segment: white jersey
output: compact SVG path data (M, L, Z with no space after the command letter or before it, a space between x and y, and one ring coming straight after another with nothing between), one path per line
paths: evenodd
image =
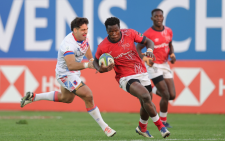
M76 62L80 62L82 61L85 54L88 49L89 44L88 42L88 38L85 39L87 40L81 41L77 41L72 33L72 32L66 36L62 42L58 51L57 63L56 68L56 74L61 75L67 75L72 73L75 74L79 75L81 74L80 71L69 71L64 58L67 55L74 54L75 56L75 60Z

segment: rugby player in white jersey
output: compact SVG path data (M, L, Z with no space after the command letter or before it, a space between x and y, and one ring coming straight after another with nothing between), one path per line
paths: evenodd
M99 125L108 137L111 137L116 134L116 131L112 129L106 124L102 118L98 107L94 104L92 92L89 87L82 82L80 78L81 71L79 71L87 68L94 69L93 64L93 58L89 43L87 38L88 28L88 23L89 23L87 18L83 18L77 17L71 23L71 30L72 32L67 35L62 42L59 49L58 54L56 69L56 76L57 80L61 86L61 92L55 91L48 92L44 93L36 94L32 92L27 92L25 96L21 99L21 107L23 107L27 104L37 101L44 100L67 103L71 103L76 95L81 98L85 102L86 108L88 112L95 120ZM81 62L85 55L89 62L83 63Z

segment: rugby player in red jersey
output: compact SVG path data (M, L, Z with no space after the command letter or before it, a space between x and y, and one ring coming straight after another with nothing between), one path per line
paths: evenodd
M167 128L171 128L171 127L167 121L168 101L170 100L174 100L176 95L172 72L168 63L167 64L168 58L169 55L171 59L171 63L174 64L176 60L172 43L172 38L173 34L171 29L167 27L162 24L164 18L163 15L163 11L160 9L154 9L152 12L152 16L151 18L153 22L153 26L148 29L144 32L144 36L145 36L150 39L154 42L154 50L153 52L156 58L153 65L151 66L150 66L146 64L147 72L148 70L149 77L153 82L155 86L152 91L154 93L160 96L161 96L160 107L160 118L163 123ZM140 58L141 57L143 56L141 50L146 46L142 44L137 44L137 50L139 54Z
M154 138L147 129L147 124L145 119L148 119L150 116L154 123L158 128L161 133L162 137L167 137L171 134L167 129L162 123L156 111L155 106L151 100L152 90L151 83L148 77L147 71L145 66L138 54L135 46L134 42L141 43L145 44L149 49L153 50L154 48L153 42L141 34L136 31L132 29L120 29L120 20L115 17L109 17L105 22L105 24L108 36L99 44L95 57L93 64L97 71L101 73L108 72L114 68L116 75L116 79L119 83L121 88L139 99L141 104L140 114L141 118L139 122L139 126L136 128L136 132L141 135L145 137ZM100 67L98 63L99 57L104 53L109 53L114 59L115 64L112 64L107 67L103 67L103 63ZM150 51L146 53L149 57L154 58L154 54ZM150 59L144 55L144 60L148 63Z

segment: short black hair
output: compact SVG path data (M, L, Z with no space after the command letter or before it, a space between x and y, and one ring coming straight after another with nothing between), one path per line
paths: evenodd
M155 8L157 9L153 9L151 13L153 17L153 13L157 11L161 11L163 14L163 10L161 9Z
M74 28L80 28L80 26L84 24L88 24L89 22L87 18L77 17L71 22L71 30L72 32Z
M106 22L105 20L105 26L107 30L108 25L113 26L111 25L116 25L117 24L120 28L120 20L116 17L109 17L111 18L107 18Z

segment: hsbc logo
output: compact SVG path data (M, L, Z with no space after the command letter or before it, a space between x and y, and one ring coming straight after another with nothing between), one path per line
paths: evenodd
M38 88L39 84L31 72L27 67L28 66L18 65L3 65L1 66L0 67L0 103L19 103L21 99L25 94L25 92L30 91L34 91Z
M170 101L171 105L176 106L201 106L213 91L215 88L215 86L202 68L189 68L179 67L173 67L174 79L177 92L176 99L172 101Z

